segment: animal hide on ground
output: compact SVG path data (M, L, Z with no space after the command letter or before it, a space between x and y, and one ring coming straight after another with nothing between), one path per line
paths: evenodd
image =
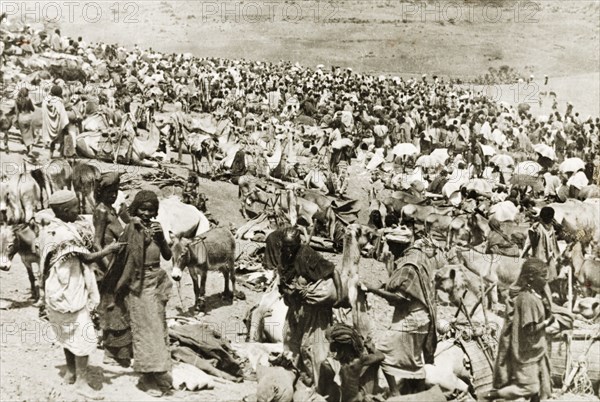
M228 341L220 337L217 331L223 329L209 324L193 324L174 327L169 329L169 336L171 340L178 342L180 346L186 346L205 359L211 360L212 359L216 360L216 367L220 370L224 371L236 377L242 377L242 371L238 360L230 346Z

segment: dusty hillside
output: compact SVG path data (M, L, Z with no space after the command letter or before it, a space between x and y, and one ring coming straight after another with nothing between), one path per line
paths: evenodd
M200 56L297 61L307 66L319 64L349 66L358 71L404 75L436 74L469 80L486 73L490 67L498 68L505 64L526 75L535 74L538 93L544 89L541 79L546 73L550 78L549 90L558 91L562 109L568 99L583 113L598 115L600 106L599 37L600 6L598 2L578 1L541 1L539 10L529 7L515 12L515 4L507 1L496 2L486 8L476 1L461 3L461 17L455 17L458 11L447 2L430 3L429 14L415 8L414 4L397 1L344 1L330 2L302 1L297 3L278 1L267 2L215 1L121 1L118 14L114 7L115 1L93 3L101 6L100 12L88 7L85 22L82 17L83 5L74 8L72 22L67 8L61 9L63 33L72 36L84 36L88 42L117 42L128 46L139 45L172 52L192 52ZM70 387L63 385L58 373L65 368L62 353L52 341L48 326L38 319L36 310L27 300L29 293L27 277L23 265L16 261L11 271L2 273L0 284L0 400L79 400ZM106 400L149 400L147 396L135 388L137 377L129 370L117 370L102 366L102 351L97 351L91 358L97 386L102 386ZM238 209L237 188L230 184L206 181L202 185L209 198L208 209L222 222L239 226L243 221ZM260 298L258 293L244 289L247 299L213 310L206 319L221 326L229 338L236 339L245 311ZM196 394L179 392L173 400L239 400L255 391L255 382L240 384L221 384L214 390ZM360 268L362 276L372 282L385 277L383 265L364 259ZM353 170L350 195L365 200L366 177ZM498 99L514 103L522 102L529 92L517 92L509 86L502 86ZM385 303L375 298L372 311L381 326L389 320ZM207 295L214 295L222 290L223 282L219 274L209 273ZM181 289L184 307L192 306L192 283L186 273ZM22 165L22 155L0 155L3 171ZM175 289L169 303L169 315L177 314L181 303ZM48 3L63 4L63 2L37 2L41 16L45 7L51 17ZM546 100L535 112L547 112L551 104ZM211 308L219 306L220 300L213 296ZM11 150L23 151L13 140ZM340 256L328 256L338 263Z
M429 3L396 1L266 1L250 2L227 0L217 2L204 0L184 1L120 1L114 2L95 2L93 7L78 3L70 9L61 3L46 1L36 3L37 13L29 14L29 22L41 27L44 17L61 24L64 34L75 37L83 34L88 42L118 43L128 46L138 45L168 52L191 52L199 56L237 58L277 61L282 59L314 66L318 64L348 66L357 71L407 76L436 75L472 82L490 70L506 66L522 77L536 76L535 86L518 90L500 86L498 98L513 103L528 102L536 106L540 92L556 91L561 109L570 100L583 115L600 115L600 3L596 1L562 1L516 2L511 0L481 1L441 1ZM15 3L14 16L24 17L23 5ZM533 111L547 113L552 105L549 101ZM543 75L550 76L550 88L543 86Z
M74 7L69 16L69 9L63 6L61 10L62 24L65 33L72 36L83 35L91 41L117 42L127 45L139 44L164 51L191 52L204 56L298 61L304 65L337 64L368 72L411 73L427 73L464 78L474 77L486 72L488 68L508 65L519 71L541 75L559 76L598 72L599 50L600 4L595 1L544 1L527 3L509 1L481 2L477 1L431 2L427 4L398 1L269 1L248 2L227 0L216 2L203 0L191 1L121 1L117 12L116 2L97 2L102 9ZM50 7L43 7L46 1L39 8L40 14L55 19L56 12Z

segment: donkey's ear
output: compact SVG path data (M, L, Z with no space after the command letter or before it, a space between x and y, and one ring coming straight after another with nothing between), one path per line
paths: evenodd
M34 232L37 237L39 234L39 225L35 220L35 218L32 218L28 223L29 228Z
M454 269L450 269L449 272L449 278L453 280L456 278L456 270Z

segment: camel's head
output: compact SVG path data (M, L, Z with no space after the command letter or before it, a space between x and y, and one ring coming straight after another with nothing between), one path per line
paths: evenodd
M302 186L294 186L294 188L293 188L296 195L296 196L301 197L303 197L304 196L306 192L306 188Z
M363 247L370 242L371 237L375 234L367 228L362 225L353 223L347 226L345 232L345 244L350 244L355 241L359 250Z

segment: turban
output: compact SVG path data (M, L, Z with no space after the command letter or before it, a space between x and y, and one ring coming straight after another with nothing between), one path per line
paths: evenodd
M58 206L62 206L70 203L78 201L76 195L73 191L67 190L59 190L51 195L49 198L49 205L57 207Z
M137 211L141 205L145 203L150 203L158 212L159 202L158 197L154 192L147 190L143 190L138 192L135 196L133 201L129 207L129 213L133 216L137 216Z
M326 332L326 336L331 344L348 345L352 347L356 354L361 355L364 349L362 339L359 333L353 328L347 325L343 324L335 324Z

